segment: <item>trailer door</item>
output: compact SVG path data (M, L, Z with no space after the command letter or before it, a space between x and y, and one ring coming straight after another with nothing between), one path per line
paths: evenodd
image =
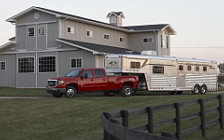
M186 86L185 79L185 71L184 64L179 64L177 68L177 87L185 87Z

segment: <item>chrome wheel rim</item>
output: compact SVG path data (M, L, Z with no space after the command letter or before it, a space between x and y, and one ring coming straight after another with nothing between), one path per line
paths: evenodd
M202 93L204 94L206 91L205 87L202 87L201 90Z
M197 95L199 92L199 91L198 87L196 87L195 86L194 91Z
M67 96L69 97L73 97L75 93L76 92L72 89L68 89L66 93Z
M125 91L126 96L127 95L131 95L131 89L130 88L126 88Z

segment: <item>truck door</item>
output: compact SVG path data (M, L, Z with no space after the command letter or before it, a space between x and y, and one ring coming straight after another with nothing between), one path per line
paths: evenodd
M95 86L94 84L96 90L106 90L107 88L108 83L108 79L104 70L100 69L95 69L94 71L95 79L94 77L95 82Z
M94 79L93 74L91 70L87 70L83 72L81 76L81 80L80 84L81 82L80 87L80 91L94 91L95 89L93 85L94 85Z

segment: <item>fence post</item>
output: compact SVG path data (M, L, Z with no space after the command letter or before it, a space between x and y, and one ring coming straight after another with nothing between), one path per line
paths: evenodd
M111 138L109 134L105 131L105 128L104 130L104 136L103 140L110 140ZM103 112L103 114L108 121L109 119L109 114L105 112Z
M200 112L201 124L201 133L203 137L206 137L205 121L205 112L204 103L204 99L199 99L200 108Z
M148 117L148 133L149 133L153 134L154 132L154 126L153 113L153 108L151 107L147 107Z
M128 117L129 115L127 110L121 110L122 122L122 126L127 127L128 127Z
M181 123L180 110L180 104L178 103L173 104L175 105L176 113L176 120L175 118L176 126L176 136L179 140L181 136Z
M219 117L220 125L220 129L224 129L224 123L223 125L224 121L224 113L223 115L224 111L223 100L223 96L221 95L218 96L219 102L219 113L220 119Z

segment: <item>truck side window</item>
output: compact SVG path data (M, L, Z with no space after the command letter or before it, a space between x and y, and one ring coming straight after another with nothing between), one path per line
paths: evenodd
M105 77L105 74L103 70L96 70L98 69L94 70L95 76L98 77Z
M92 78L93 76L93 75L92 71L88 70L87 70L81 75L87 75L87 78Z

